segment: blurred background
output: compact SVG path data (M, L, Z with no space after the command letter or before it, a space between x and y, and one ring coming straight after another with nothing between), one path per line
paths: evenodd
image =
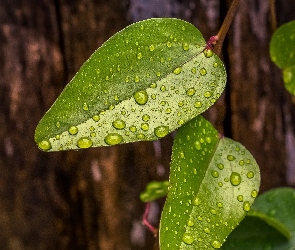
M168 179L173 137L169 135L159 141L135 143L110 147L67 152L47 153L39 151L34 141L34 131L38 122L83 63L100 45L115 33L133 22L153 17L176 17L192 22L204 35L205 41L217 33L231 1L204 0L31 0L1 0L0 11L0 249L6 250L97 249L107 250L152 249L155 241L152 234L140 223L145 208L138 198L148 181ZM219 101L204 114L222 134L240 142L254 155L261 169L262 182L261 192L280 186L295 186L295 100L284 88L280 71L270 60L268 49L274 23L270 19L271 5L275 3L278 26L295 18L294 0L248 0L241 3L223 47L223 60L227 66L228 80L226 89ZM153 217L152 222L157 226L164 199L152 204Z

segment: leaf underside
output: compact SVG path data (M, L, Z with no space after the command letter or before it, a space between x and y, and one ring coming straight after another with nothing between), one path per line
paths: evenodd
M198 116L179 129L174 142L172 156L170 180L170 187L165 205L162 214L160 226L160 245L162 250L169 249L211 249L220 248L231 231L236 227L246 214L258 193L260 182L260 175L258 166L251 154L240 144L234 141L223 137L221 139L218 133L209 122L205 120L202 116Z
M54 151L114 145L123 143L146 140L155 140L163 137L213 105L223 91L226 80L226 76L223 64L217 56L210 51L204 51L205 42L200 32L191 24L178 19L164 18L155 18L132 24L116 34L103 44L83 65L39 123L35 133L35 140L41 150Z

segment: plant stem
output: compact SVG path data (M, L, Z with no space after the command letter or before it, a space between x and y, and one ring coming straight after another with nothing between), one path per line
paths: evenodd
M270 11L270 15L271 27L273 33L277 28L277 20L276 15L275 0L269 0Z
M221 49L226 35L228 31L233 19L238 7L240 0L233 0L229 9L224 20L220 29L218 33L215 37L217 38L216 45L214 50L216 54L220 56L221 52Z

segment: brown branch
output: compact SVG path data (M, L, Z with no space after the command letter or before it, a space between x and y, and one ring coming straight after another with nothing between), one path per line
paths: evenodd
M270 12L270 19L272 32L274 32L277 28L277 20L276 15L275 0L269 0Z
M238 7L240 0L233 0L229 9L224 20L220 29L216 37L217 38L216 45L214 50L216 54L220 56L221 52L221 49L226 35L228 31L233 19Z

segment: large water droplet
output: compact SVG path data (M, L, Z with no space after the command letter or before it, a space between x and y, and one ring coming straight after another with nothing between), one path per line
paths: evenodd
M205 68L201 68L200 70L200 74L203 76L204 76L208 73L207 72Z
M243 205L244 212L245 210L246 212L250 210L251 206L250 202L246 201L245 201Z
M190 234L185 233L182 238L183 242L190 245L191 244L193 243L194 239Z
M187 223L188 226L190 227L194 226L194 223L190 218Z
M154 129L154 134L159 138L161 138L165 136L169 133L169 127L167 126L159 126Z
M97 115L93 115L92 118L93 120L97 122L98 121L100 120L100 116L96 114Z
M76 135L78 132L78 128L75 126L71 126L68 130L68 132L72 135Z
M146 91L144 90L140 91L139 91L134 94L134 98L135 100L139 105L143 105L147 103L148 99L148 95Z
M201 148L201 144L198 140L196 141L195 142L195 147L197 150L201 150L202 146Z
M197 206L201 204L201 202L199 198L197 197L196 197L193 203L193 204Z
M247 174L247 177L250 179L254 177L254 172L253 171L249 171Z
M196 91L195 88L191 87L193 88L189 88L186 92L187 95L189 96L193 96L194 95Z
M198 101L194 103L196 104L194 106L197 108L201 108L202 106L202 102Z
M211 50L205 49L204 52L205 57L207 57L208 58L213 56L213 51Z
M125 121L121 120L115 120L115 122L114 120L112 124L113 126L113 127L120 130L125 128L126 124Z
M224 169L224 165L222 163L218 163L217 166L220 170Z
M241 182L241 176L240 174L236 172L232 172L230 177L230 181L233 186L238 186Z
M229 161L232 161L236 159L235 156L231 155L228 155L227 158Z
M214 170L212 170L211 173L212 177L217 178L219 177L219 175L218 171Z
M244 198L243 195L238 195L237 198L238 201L241 202L242 202Z
M204 94L204 97L209 98L213 95L212 94L210 91L206 91Z
M187 51L188 49L189 51L189 44L185 42L185 43L182 44L183 50Z
M87 137L83 137L81 138L77 141L77 145L79 148L83 148L82 149L91 147L93 143L91 139Z
M150 117L149 115L145 114L142 116L142 120L145 121L149 121Z
M147 123L142 123L141 126L142 130L147 131L149 128L149 124Z
M105 143L109 145L116 145L122 142L123 139L122 136L116 133L111 133L107 135L104 140L105 140Z
M136 132L137 130L136 126L130 126L129 129L131 132Z
M252 190L251 195L253 198L256 198L258 194L258 191L256 190Z
M52 145L51 147L51 144L49 140L42 140L42 141L38 143L38 147L42 150L46 151L50 149L51 149Z

